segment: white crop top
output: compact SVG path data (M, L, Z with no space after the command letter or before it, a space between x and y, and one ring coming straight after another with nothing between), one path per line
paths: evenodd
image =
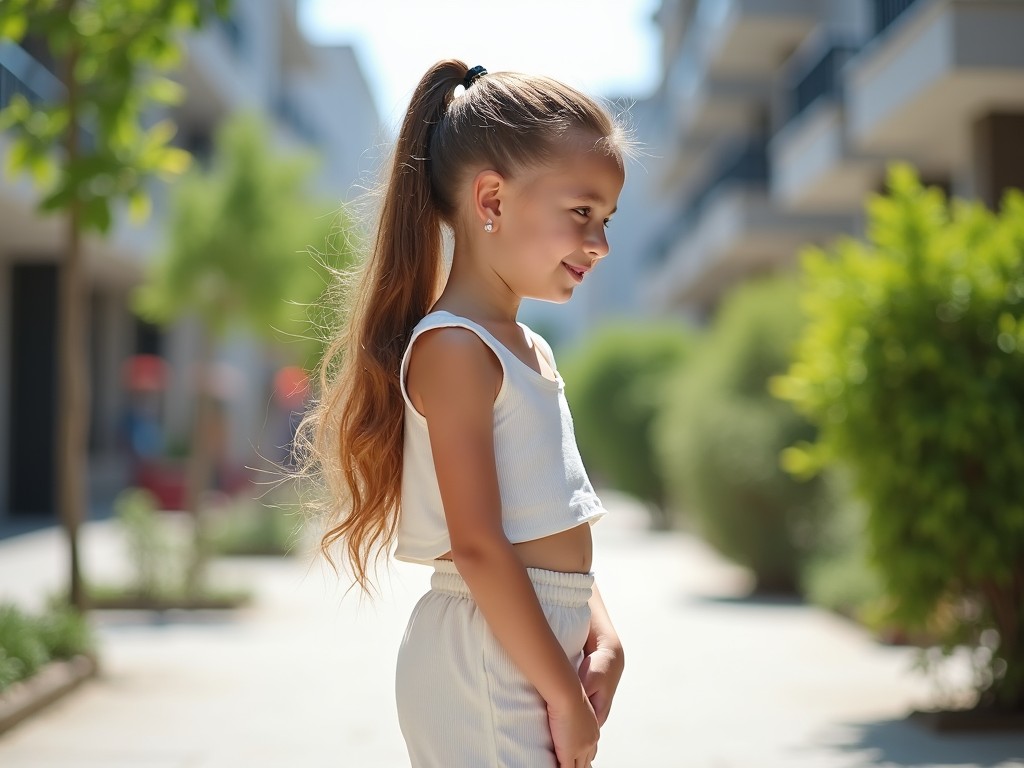
M442 310L428 314L414 328L401 365L401 389L405 401L404 448L400 511L395 558L410 562L427 563L452 549L436 476L425 418L414 408L405 386L411 349L418 336L429 329L456 326L473 330L493 351L503 368L503 379L494 403L494 449L504 533L511 543L529 541L567 530L585 522L592 524L606 513L589 480L576 443L572 419L564 393L564 384L555 366L552 351L544 339L520 322L534 347L539 349L555 372L556 380L548 379L519 359L487 330L475 322Z

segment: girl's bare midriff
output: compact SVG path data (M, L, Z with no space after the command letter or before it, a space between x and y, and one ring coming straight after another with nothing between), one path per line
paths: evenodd
M573 528L538 539L514 544L513 546L524 567L537 568L561 572L589 573L592 565L592 539L589 523L584 523ZM437 559L452 560L451 552L447 552Z

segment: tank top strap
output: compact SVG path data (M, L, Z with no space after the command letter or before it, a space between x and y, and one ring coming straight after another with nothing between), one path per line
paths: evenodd
M519 326L526 332L532 340L534 345L538 348L551 368L551 370L557 374L557 366L554 359L553 351L549 343L540 335L523 322L517 321Z
M407 392L406 380L412 348L417 338L424 332L438 328L449 327L462 327L474 332L493 352L501 365L503 373L501 385L495 399L495 403L501 400L508 386L509 366L506 356L511 354L485 327L469 319L443 310L438 310L423 317L413 329L402 359L400 374L400 387L407 406L417 412Z

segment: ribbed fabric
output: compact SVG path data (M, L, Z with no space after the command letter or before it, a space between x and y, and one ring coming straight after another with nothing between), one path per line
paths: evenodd
M410 354L414 341L428 329L456 326L466 328L477 334L496 355L503 369L503 380L494 404L494 448L505 535L512 544L537 539L601 518L606 513L588 477L577 446L572 419L561 379L547 342L523 323L519 324L548 361L557 379L547 379L513 354L484 327L468 319L442 310L427 315L414 327L401 367L401 389L405 400L404 447L401 507L395 554L396 559L427 564L451 548L433 461L426 421L410 400L405 386Z
M556 764L544 700L521 672L494 636L453 563L434 560L430 591L419 600L412 614L400 648L396 677L396 693L400 726L408 748L412 768L554 768ZM549 624L571 662L579 668L590 623L589 601L594 580L593 574L563 573L530 568L526 569Z

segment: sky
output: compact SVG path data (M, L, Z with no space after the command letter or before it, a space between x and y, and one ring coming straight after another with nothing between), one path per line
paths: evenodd
M509 70L554 77L594 95L644 97L654 91L658 76L659 36L652 18L661 0L424 0L299 0L299 24L309 39L317 43L352 43L374 95L382 120L396 126L420 77L438 59L457 58L471 66L482 65L490 71Z

